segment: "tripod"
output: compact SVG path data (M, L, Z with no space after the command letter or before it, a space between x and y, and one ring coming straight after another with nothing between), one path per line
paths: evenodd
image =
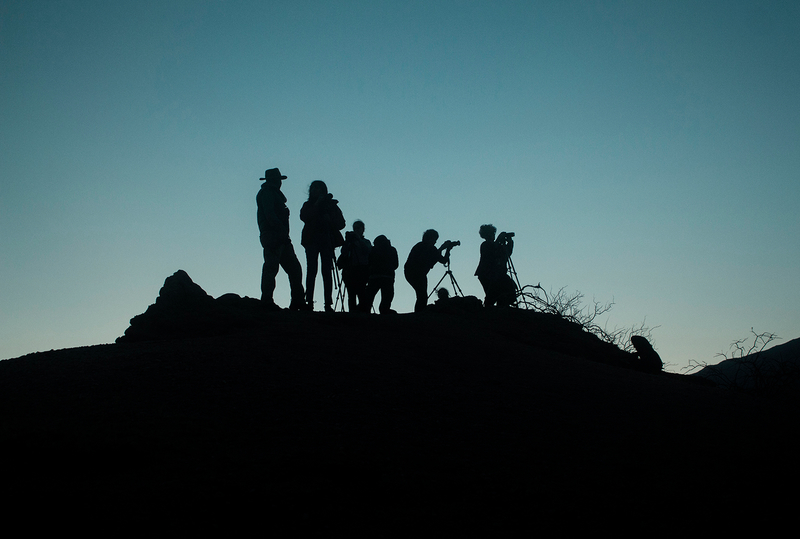
M507 267L508 273L511 277L516 287L516 305L519 307L523 307L527 309L531 308L533 305L529 303L526 295L522 293L523 289L518 277L517 273L510 255L507 258Z
M341 302L341 312L345 312L345 288L343 285L342 280L339 273L339 269L336 263L336 257L334 252L333 260L334 276L334 283L333 283L337 290L336 296L333 308L335 313Z
M542 305L546 307L550 304L549 296L540 283L536 285L528 285L522 286L519 280L514 265L509 255L507 262L507 267L509 274L512 278L516 287L516 306L528 309L533 309L540 310ZM539 297L537 292L526 291L526 289L540 290L545 297L544 300ZM541 304L538 308L535 304Z
M454 295L463 297L464 295L457 282L450 268L450 261L448 260L446 264L446 270L443 276L433 288L428 296L429 300L438 287L439 287L446 277L450 276L450 282L453 287L454 291Z

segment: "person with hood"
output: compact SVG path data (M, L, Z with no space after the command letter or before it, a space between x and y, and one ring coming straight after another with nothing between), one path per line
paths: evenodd
M395 272L399 264L397 251L391 244L390 240L385 235L380 235L375 238L373 247L369 255L369 278L363 300L358 307L367 314L372 308L375 296L380 292L381 298L378 311L382 314L394 314L391 305L394 295Z
M345 237L337 263L337 267L342 270L342 277L348 296L348 307L350 312L355 312L359 303L364 301L364 295L370 275L370 253L372 246L369 240L364 237L365 226L362 220L356 220L353 224L353 230L346 232Z

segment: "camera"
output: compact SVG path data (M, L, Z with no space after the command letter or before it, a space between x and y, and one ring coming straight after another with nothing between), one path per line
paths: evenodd
M500 244L506 244L514 241L512 239L515 235L516 234L512 232L501 232L498 236L496 241Z
M442 244L441 248L444 249L450 250L454 247L456 246L460 246L461 242L459 241L455 241L447 240Z

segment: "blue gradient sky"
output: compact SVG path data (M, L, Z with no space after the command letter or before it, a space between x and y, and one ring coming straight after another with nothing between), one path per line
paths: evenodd
M0 1L0 359L42 350L112 342L154 300L165 278L181 268L214 297L229 292L259 298L261 261L254 199L265 168L277 167L290 178L283 184L292 212L292 237L301 260L299 209L312 179L325 180L349 220L364 219L368 238L385 233L403 259L427 227L463 244L452 254L452 269L465 293L483 296L474 272L478 259L478 227L485 222L517 234L514 261L522 282L583 292L588 300L617 303L606 320L609 326L654 325L654 345L673 371L693 360L716 362L715 354L751 330L770 331L787 340L800 336L800 218L800 3L735 1L597 2L459 2L35 1ZM396 310L411 311L413 291L398 274ZM278 276L277 303L288 305L288 281ZM440 265L429 275L435 282L445 270Z

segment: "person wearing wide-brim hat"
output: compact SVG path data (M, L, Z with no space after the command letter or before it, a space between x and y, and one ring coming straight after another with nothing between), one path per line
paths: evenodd
M291 300L290 309L297 310L304 308L304 291L302 283L302 267L295 253L289 234L289 210L286 204L287 199L280 189L282 181L288 177L281 174L278 168L265 170L265 176L259 179L264 182L256 197L257 207L257 217L264 258L261 283L262 301L266 308L278 309L273 298L276 283L275 279L280 266L288 274L291 291Z

